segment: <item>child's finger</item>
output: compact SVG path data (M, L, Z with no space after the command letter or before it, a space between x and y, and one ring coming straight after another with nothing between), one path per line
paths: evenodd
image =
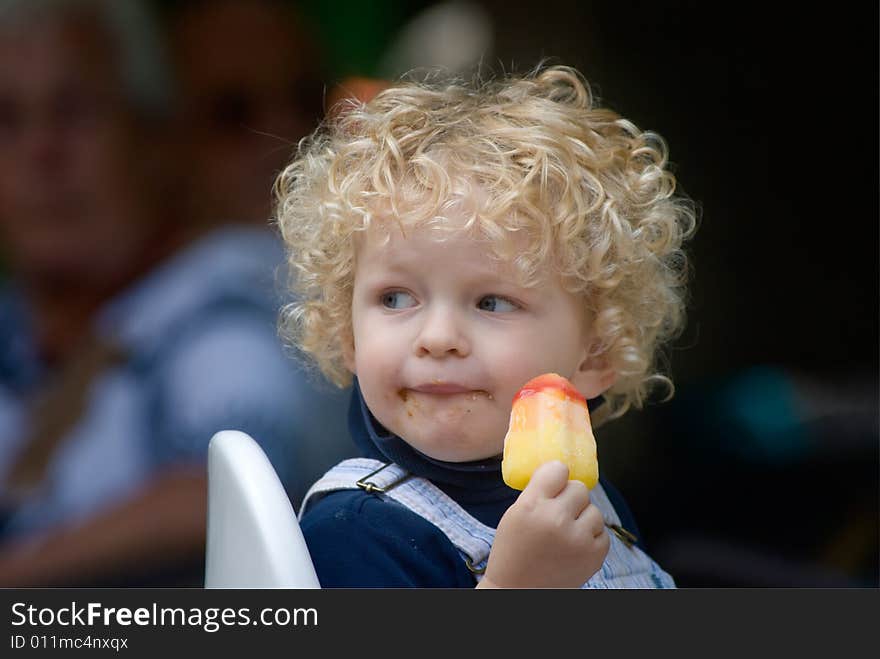
M583 511L577 519L577 524L582 528L586 529L591 537L599 537L605 530L605 525L604 518L600 510L594 505L588 505Z
M556 498L564 508L571 519L577 519L590 504L590 497L589 490L583 482L569 480L564 488Z

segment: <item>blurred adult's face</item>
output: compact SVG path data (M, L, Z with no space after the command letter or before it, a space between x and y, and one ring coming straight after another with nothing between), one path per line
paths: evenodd
M14 269L28 277L50 281L70 279L107 282L127 268L143 242L147 228L137 189L141 184L139 162L142 158L114 65L114 53L98 28L82 20L45 21L23 27L0 28L0 242Z
M322 90L313 73L314 56L304 41L305 37L289 15L270 3L231 0L204 4L180 18L174 32L175 65L180 80L182 113L180 145L186 150L182 157L191 169L187 174L192 214L198 219L210 221L244 221L266 223L271 213L273 179L291 157L297 141L315 127L320 114Z

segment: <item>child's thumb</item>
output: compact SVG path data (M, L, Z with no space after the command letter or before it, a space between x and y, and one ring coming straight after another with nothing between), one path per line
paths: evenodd
M558 495L565 487L568 481L569 473L569 467L559 460L554 460L542 464L534 471L529 482L524 490L523 494L530 497L534 496L548 498L552 498Z

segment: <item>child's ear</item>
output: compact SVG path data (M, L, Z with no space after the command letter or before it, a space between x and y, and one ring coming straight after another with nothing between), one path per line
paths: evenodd
M606 392L617 381L617 373L611 366L605 354L596 355L587 349L572 379L572 383L587 400L592 399Z

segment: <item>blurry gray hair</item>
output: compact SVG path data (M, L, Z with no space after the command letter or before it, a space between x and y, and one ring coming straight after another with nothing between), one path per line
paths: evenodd
M142 0L0 0L0 30L21 29L40 21L64 19L70 17L89 17L106 34L114 48L113 56L127 99L135 110L148 117L159 117L169 113L172 99L172 85L165 44L160 26L150 6Z

